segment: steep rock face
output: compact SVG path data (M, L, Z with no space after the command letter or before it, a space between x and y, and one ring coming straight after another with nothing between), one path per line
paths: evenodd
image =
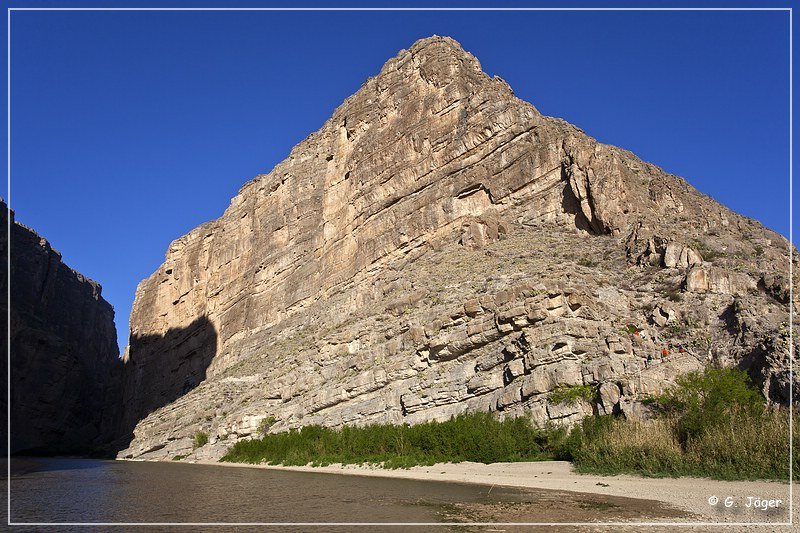
M198 453L216 455L234 439L252 434L267 419L275 430L312 423L332 425L385 421L414 422L477 409L571 423L598 405L551 405L546 398L554 388L586 383L603 390L600 409L617 410L660 388L676 375L714 361L748 365L776 400L788 361L780 324L788 318L786 303L774 297L786 289L786 240L702 195L685 182L621 149L601 144L560 119L542 116L533 106L516 98L504 80L484 75L477 60L451 39L433 36L398 54L271 172L246 183L223 215L171 243L165 263L139 286L133 308L125 390L128 423L137 429L126 456L164 456L187 451L193 430L210 431L213 443ZM675 357L659 365L647 365L647 358L666 348ZM746 314L748 337L734 333Z
M0 222L4 229L10 216L11 281L10 338L11 380L11 453L78 454L94 453L115 435L120 399L120 370L113 308L102 298L100 285L69 268L47 241L28 228L16 222L4 203L0 207ZM6 232L2 231L0 246L7 254L9 249ZM4 261L2 277L6 280L7 270Z

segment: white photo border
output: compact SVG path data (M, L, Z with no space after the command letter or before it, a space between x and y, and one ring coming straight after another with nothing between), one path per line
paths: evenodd
M538 522L398 522L394 523L384 522L11 522L11 343L10 339L11 281L11 216L7 217L8 254L7 261L7 333L7 389L7 508L8 526L186 526L190 527L239 526L495 526L666 526L687 527L710 526L793 526L793 361L794 355L793 332L793 272L792 267L793 223L793 115L793 24L792 20L793 8L788 7L588 7L330 7L74 7L8 7L7 13L7 206L11 210L11 13L17 11L281 11L390 12L417 11L426 12L469 11L519 12L524 11L769 11L787 12L789 25L789 245L788 254L789 276L789 501L789 522Z

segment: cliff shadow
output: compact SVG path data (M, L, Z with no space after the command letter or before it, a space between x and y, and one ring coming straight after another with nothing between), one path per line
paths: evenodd
M574 216L574 223L577 229L595 235L603 233L602 229L596 221L588 219L581 208L581 202L576 196L570 183L570 176L566 166L562 164L561 177L564 184L564 188L562 194L562 203L561 205L563 212Z
M119 389L117 368L120 364L113 308L102 296L102 288L98 283L79 274L64 263L60 254L39 234L15 220L14 213L0 199L0 224L9 229L0 236L1 273L0 292L10 292L1 305L3 319L2 334L5 367L0 384L4 391L2 405L4 415L3 438L9 440L10 454L45 455L87 455L93 453L96 443L108 440L106 417L120 406L109 407L107 392ZM6 434L10 422L11 435Z
M133 438L133 431L137 423L154 411L176 400L195 388L206 379L207 370L217 353L218 335L215 327L206 316L201 316L185 327L169 329L164 335L131 336L127 356L123 359L121 396L118 400L122 407L116 424L119 429L109 452L114 455L128 447Z

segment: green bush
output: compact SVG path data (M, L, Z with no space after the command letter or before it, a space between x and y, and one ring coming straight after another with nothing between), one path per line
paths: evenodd
M260 422L257 430L259 434L264 435L268 433L270 428L277 422L276 418L272 416L267 416Z
M202 431L198 431L194 436L193 445L193 450L201 447L208 443L209 437L207 433Z
M500 422L489 413L474 413L456 416L445 422L429 422L416 425L375 425L334 429L317 426L307 426L297 430L267 435L260 439L238 442L223 456L222 461L294 465L342 463L381 463L387 468L407 467L419 464L430 465L439 462L473 461L483 463L540 460L553 457L547 451L548 432L535 427L526 418L510 418Z
M598 436L609 430L612 423L612 417L610 416L588 417L570 431L565 433L562 439L556 443L554 450L557 458L561 460L575 461L581 456L581 452L588 443L598 440Z
M661 411L677 420L677 430L680 441L685 444L690 438L698 438L704 431L721 423L726 423L730 418L731 410L737 410L741 416L757 416L765 407L765 401L762 395L754 389L747 374L735 368L716 368L710 367L701 372L693 372L677 378L675 384L660 396L656 398L656 404Z
M559 386L550 393L548 397L549 402L553 404L560 404L565 403L571 405L576 403L581 400L589 402L594 401L596 394L595 388L590 385L573 385L569 386Z

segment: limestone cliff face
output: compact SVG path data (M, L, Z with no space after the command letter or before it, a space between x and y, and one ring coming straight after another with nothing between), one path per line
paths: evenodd
M222 216L171 243L163 266L138 286L131 319L131 335L125 373L126 419L136 436L124 456L166 456L187 451L194 430L210 431L212 443L199 452L215 456L235 439L251 435L263 420L275 418L274 430L314 423L333 425L386 421L411 423L476 409L570 423L593 410L634 409L638 398L663 386L675 375L715 360L749 367L774 399L782 399L787 358L781 323L788 319L787 241L753 221L735 214L677 178L621 149L601 144L561 119L542 116L533 106L516 98L504 80L484 75L477 60L451 39L432 36L399 53L336 110L323 127L296 146L285 161L245 185ZM587 383L605 392L599 405L551 405L546 398L555 387ZM674 346L674 358L658 366L644 366L647 357Z
M116 430L115 411L119 410L119 398L114 396L120 389L120 370L113 309L102 297L100 285L69 268L47 241L28 228L14 221L12 211L10 236L11 262L10 356L11 364L11 453L62 454L86 454L94 452L111 438ZM0 207L0 224L6 228L9 212L4 202ZM9 249L6 232L2 231L0 246L5 256ZM4 284L7 273L4 259L2 276Z

